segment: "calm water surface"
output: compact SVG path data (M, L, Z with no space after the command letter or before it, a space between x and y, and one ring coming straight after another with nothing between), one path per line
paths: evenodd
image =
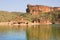
M14 25L10 26L0 26L0 40L60 40L60 25L58 24L54 24L56 25L30 25L28 26L29 25L21 26L23 25L16 26L12 26Z

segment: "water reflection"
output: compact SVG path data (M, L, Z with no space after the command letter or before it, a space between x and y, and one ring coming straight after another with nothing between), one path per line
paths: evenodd
M0 26L0 40L27 40L26 37L26 33L25 29L20 28L20 26Z
M32 28L27 29L27 38L28 36L27 40L60 40L60 27L55 26L51 25L35 25L31 27Z
M14 25L16 26L12 25L10 26L0 26L0 40L60 40L60 25L17 25L19 26Z

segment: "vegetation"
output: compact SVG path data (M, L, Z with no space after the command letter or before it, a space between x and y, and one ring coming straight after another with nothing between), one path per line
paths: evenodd
M11 21L15 19L16 17L20 15L20 13L16 12L10 12L4 11L0 11L0 22L6 22L4 21L8 22L6 21ZM18 14L17 15L17 13L18 13Z
M13 21L17 19L17 20L21 20L19 19L21 16L26 19L26 20L31 21L35 18L35 19L38 19L38 18L47 18L48 19L49 18L49 20L53 23L55 22L59 22L60 23L60 12L48 12L48 13L39 13L39 15L35 16L30 13L21 13L21 12L7 12L7 11L0 11L0 22L8 22L8 21ZM19 18L18 17L19 17ZM18 19L17 18L18 18Z

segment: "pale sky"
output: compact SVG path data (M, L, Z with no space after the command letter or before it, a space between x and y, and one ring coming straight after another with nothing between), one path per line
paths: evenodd
M60 0L0 0L0 10L5 11L14 11L21 12L25 12L27 4L38 5L43 5L55 7L60 7Z

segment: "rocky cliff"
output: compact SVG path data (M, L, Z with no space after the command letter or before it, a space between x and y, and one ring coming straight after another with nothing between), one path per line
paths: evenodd
M41 5L27 5L26 13L27 12L28 12L32 14L36 15L41 12L51 12L60 11L60 7L52 7Z

